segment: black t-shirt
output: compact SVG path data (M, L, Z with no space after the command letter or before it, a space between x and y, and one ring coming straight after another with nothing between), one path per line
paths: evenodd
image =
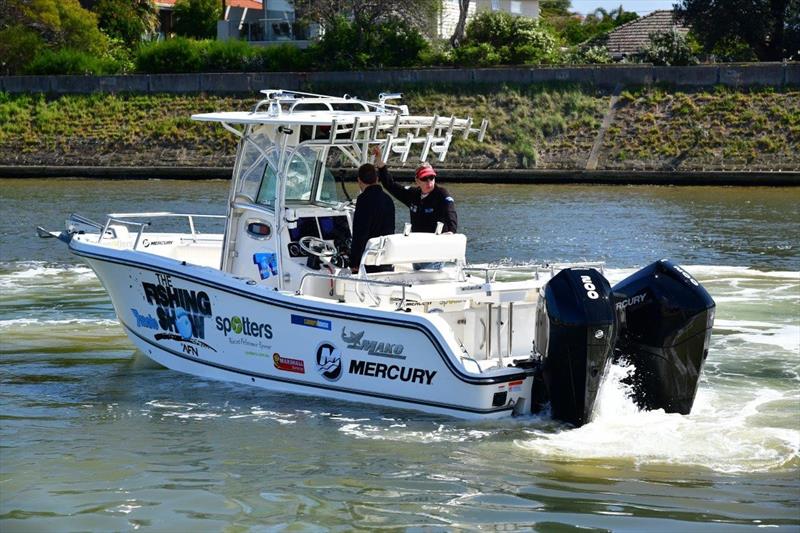
M389 174L386 165L377 170L382 184L392 195L409 208L412 231L435 233L437 222L443 222L443 232L457 232L457 215L454 200L445 188L435 185L430 194L423 198L421 189L417 187L404 187L395 183Z

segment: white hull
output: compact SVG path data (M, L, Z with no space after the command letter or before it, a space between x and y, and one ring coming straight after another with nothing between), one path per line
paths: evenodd
M496 368L475 373L466 370L459 355L463 351L443 320L437 316L369 308L273 290L210 268L185 264L180 261L138 251L112 249L75 239L69 244L72 251L87 260L109 292L119 320L129 337L144 354L168 368L203 377L259 386L271 390L389 406L465 418L495 418L530 411L532 372L518 368Z

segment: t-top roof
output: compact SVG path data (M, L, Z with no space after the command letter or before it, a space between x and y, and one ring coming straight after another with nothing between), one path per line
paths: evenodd
M484 119L478 128L474 128L472 118L461 119L451 116L409 116L407 106L391 105L386 102L401 97L400 93L382 93L377 103L347 96L339 97L280 90L263 90L267 97L250 112L217 112L191 115L193 120L220 123L237 135L243 134L232 125L253 125L330 127L328 138L331 143L349 140L353 142L375 142L386 139L390 142L402 136L407 147L420 141L429 147L439 143L440 148L446 149L454 135L460 135L466 138L473 133L482 141L489 122ZM314 135L314 142L321 138Z
M222 112L199 114L192 115L191 119L199 121L220 122L231 124L262 124L285 125L331 125L335 122L342 125L347 124L353 124L357 117L361 123L373 123L376 117L383 123L392 124L395 120L395 115L386 113L355 111L296 111L289 113L271 114L267 112L260 111L258 112ZM405 116L406 120L414 118L421 119L425 117L411 117Z
M316 125L352 124L357 120L362 123L368 122L374 124L377 117L381 124L390 120L394 122L399 115L408 115L407 107L388 104L385 100L399 98L400 94L380 94L378 103L347 96L339 97L303 92L267 89L260 92L267 96L250 112L224 112L193 115L193 120L221 122L231 124L257 124Z

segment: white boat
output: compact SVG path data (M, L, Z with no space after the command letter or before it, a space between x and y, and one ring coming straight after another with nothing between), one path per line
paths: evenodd
M657 261L611 289L600 264L541 265L514 269L469 266L466 262L466 236L459 234L413 233L408 231L369 240L357 276L346 268L354 205L332 172L336 165L366 163L371 145L381 145L390 165L435 158L444 161L452 140L458 136L482 139L488 122L475 126L470 118L409 115L406 107L388 103L400 95L381 95L377 102L269 89L252 112L227 112L193 115L194 120L217 122L240 138L224 219L224 234L201 233L195 228L202 215L171 213L116 213L102 225L73 214L60 234L39 229L42 237L57 236L92 267L109 293L121 325L135 345L152 360L177 371L279 391L376 404L464 418L494 418L542 411L549 405L552 416L577 426L588 423L601 379L614 358L626 357L637 369L632 378L636 401L645 408L689 413L707 352L715 302L689 273L668 261ZM156 231L156 224L178 218L187 225L183 233ZM441 270L413 270L412 263L444 262ZM393 272L365 273L364 265L394 265Z

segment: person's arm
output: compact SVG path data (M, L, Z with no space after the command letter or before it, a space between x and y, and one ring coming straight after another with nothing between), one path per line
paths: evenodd
M378 169L379 178L383 187L398 200L409 207L415 198L414 192L407 188L397 184L389 174L386 165Z
M379 146L373 147L373 153L375 157L375 166L377 169L380 182L383 187L398 200L409 207L416 197L413 192L395 182L388 172L388 169L382 159L382 153Z

